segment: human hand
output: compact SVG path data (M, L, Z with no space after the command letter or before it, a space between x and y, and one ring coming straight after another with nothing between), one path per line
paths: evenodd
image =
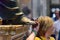
M32 24L32 29L36 31L36 33L39 29L38 22L36 20L36 22L33 26Z
M32 25L32 27L33 29L37 27L38 26L38 22L36 21L35 20L35 24Z

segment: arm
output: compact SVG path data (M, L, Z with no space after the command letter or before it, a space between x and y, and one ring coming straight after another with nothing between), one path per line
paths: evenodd
M35 36L35 33L33 31L28 38L25 40L34 40Z
M28 38L25 40L34 40L37 33L39 29L39 28L38 24L34 29L33 31L32 29L32 32Z
M58 40L58 35L59 37L58 33L59 34L56 30L56 40Z
M58 36L59 32L58 33L57 28L55 28L55 30L56 40L58 40Z
M32 32L28 38L25 40L34 40L38 30L38 27L36 30L36 27L33 31L32 29Z

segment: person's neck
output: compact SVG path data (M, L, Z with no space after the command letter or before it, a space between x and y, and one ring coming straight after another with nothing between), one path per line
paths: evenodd
M50 37L47 33L45 36L46 40L49 40L50 38Z
M55 17L58 19L60 18L59 16L58 16Z

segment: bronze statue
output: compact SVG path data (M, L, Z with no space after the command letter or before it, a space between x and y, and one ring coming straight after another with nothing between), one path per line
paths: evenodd
M32 21L25 16L24 17L24 13L20 11L18 5L17 7L16 1L6 0L0 0L0 17L2 18L3 22L3 24L32 24L30 23L34 24L36 22Z

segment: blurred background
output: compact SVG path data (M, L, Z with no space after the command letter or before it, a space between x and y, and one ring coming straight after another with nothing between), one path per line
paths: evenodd
M17 0L19 3L21 9L22 7L27 6L31 11L31 15L34 19L39 17L41 15L46 16L47 15L51 17L53 17L53 14L56 8L58 11L60 8L60 0Z
M34 20L36 21L35 19L37 19L39 16L50 16L52 18L56 17L56 15L55 15L55 10L57 10L60 11L60 0L0 0L0 25L2 25L0 28L0 35L2 34L3 36L0 36L0 38L1 40L5 40L5 39L8 40L8 39L11 40L11 38L14 38L13 40L23 40L21 39L21 36L23 36L24 33L24 36L25 36L24 38L27 37L27 35L29 35L31 32L33 28L32 28L32 26L35 23L33 22ZM14 27L12 28L12 24ZM20 36L16 34L20 34ZM20 26L17 26L17 25L20 25ZM25 31L28 31L28 32L25 32ZM11 34L14 36L11 36ZM22 24L21 22L23 22ZM29 26L28 28L27 26ZM19 32L18 30L20 30ZM22 33L21 35L20 33ZM6 26L9 25L9 26ZM25 32L25 33L22 32ZM25 20L25 19L27 19ZM32 19L30 20L30 19ZM4 24L2 25L2 24ZM6 24L8 24L6 25ZM21 26L21 25L23 25ZM6 29L8 29L6 30ZM5 31L7 31L5 32ZM17 33L15 34L15 33ZM25 33L27 33L25 34ZM26 35L26 34L28 34ZM10 36L8 37L8 36ZM20 39L19 38L20 37ZM20 12L21 12L21 13ZM23 12L23 13L22 13ZM31 24L32 23L32 24ZM4 26L3 26L4 25ZM15 26L14 25L15 25ZM2 26L3 26L3 27ZM16 26L17 26L17 27ZM11 29L12 28L12 29ZM20 29L19 28L20 28ZM3 34L2 33L3 33ZM17 36L16 35L17 35ZM16 38L16 39L15 39ZM18 39L17 39L18 38Z

